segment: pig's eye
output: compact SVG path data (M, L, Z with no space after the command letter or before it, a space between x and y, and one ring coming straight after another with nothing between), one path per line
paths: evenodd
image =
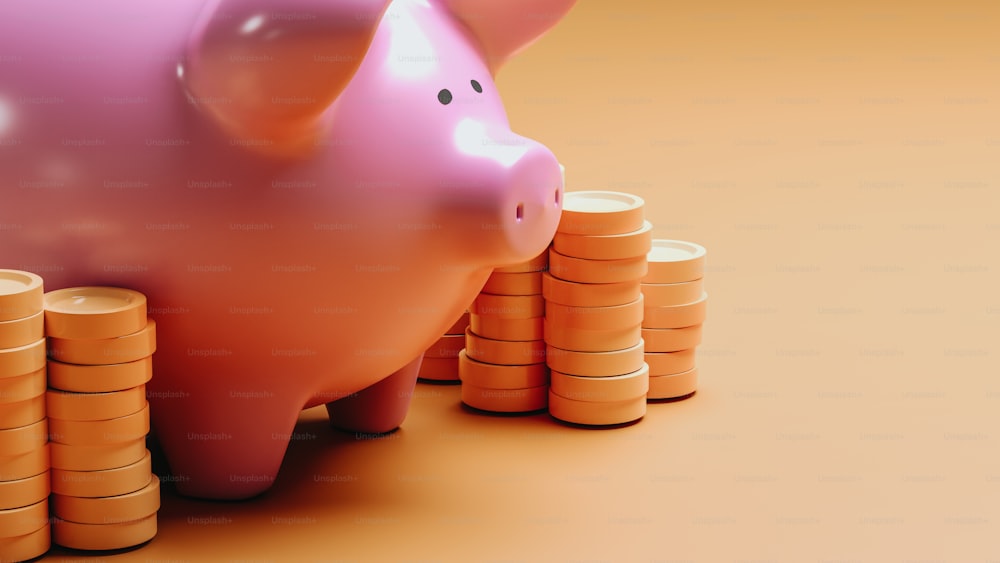
M440 103L444 105L448 104L452 101L453 97L451 92L447 89L443 89L438 92L437 97Z
M483 89L481 85L478 81L475 80L471 80L471 84L473 89L478 93L482 93Z

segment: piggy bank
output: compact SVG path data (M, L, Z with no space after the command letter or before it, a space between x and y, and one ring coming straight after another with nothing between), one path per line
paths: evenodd
M406 415L423 352L465 311L494 267L525 261L544 251L558 224L563 187L557 158L542 144L512 133L493 78L504 62L553 26L571 7L573 0L178 0L170 2L13 0L0 8L0 267L32 271L44 277L46 290L87 285L126 287L145 293L158 331L152 379L147 386L153 429L183 495L234 500L258 495L273 484L301 409L326 404L332 425L352 432L381 433L398 428Z

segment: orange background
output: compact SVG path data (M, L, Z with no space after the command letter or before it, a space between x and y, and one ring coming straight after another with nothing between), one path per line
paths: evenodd
M1000 360L1000 5L990 1L802 2L582 0L562 24L503 70L498 81L515 131L547 143L567 166L567 190L610 189L644 196L656 237L692 240L708 248L709 315L699 356L699 393L686 401L652 405L641 423L612 430L587 430L560 425L546 415L501 418L474 414L459 405L459 387L420 384L404 428L382 439L362 439L327 428L323 409L305 411L274 489L261 498L241 503L195 502L164 491L158 538L139 550L114 556L125 560L488 561L994 561L1000 559L996 530L1000 517ZM79 557L54 548L50 558Z

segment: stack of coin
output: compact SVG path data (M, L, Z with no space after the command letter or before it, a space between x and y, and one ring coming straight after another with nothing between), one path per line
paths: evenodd
M604 191L566 192L560 222L551 247L549 271L543 278L543 293L546 300L544 331L547 363L551 370L549 412L555 418L567 422L590 425L621 424L639 419L645 416L649 369L644 360L641 330L644 302L640 289L640 280L646 273L646 256L651 246L652 226L644 217L644 201L635 195Z
M459 383L458 362L458 357L465 344L465 331L469 324L470 313L466 311L432 346L425 351L418 376L418 381L445 383Z
M145 439L149 429L149 409L144 388L152 373L151 355L155 352L155 322L146 317L146 297L136 291L109 287L79 287L45 293L45 317L49 359L49 388L46 393L52 462L51 501L53 542L61 546L84 550L105 550L131 547L153 539L157 530L156 516L160 504L159 479L153 474Z
M35 558L47 552L50 546L50 535L48 497L50 491L48 429L45 408L45 344L43 324L43 280L35 274L13 270L0 270L0 561L17 561Z
M541 294L541 278L548 264L547 251L526 262L495 269L471 307L470 326L466 329L465 348L459 356L459 371L462 383L461 398L465 404L481 410L495 412L531 412L544 409L547 403L549 378L544 356L545 349L542 325L544 313L544 300Z
M704 290L703 281L706 253L705 248L695 243L675 240L655 239L647 256L648 272L642 281L642 290L645 300L642 334L645 342L645 360L650 368L649 399L673 399L693 394L697 385L697 368L695 364L695 350L702 338L702 325L706 315L707 295Z

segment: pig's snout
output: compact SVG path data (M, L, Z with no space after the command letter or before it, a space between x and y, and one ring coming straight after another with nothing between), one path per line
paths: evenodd
M550 150L540 143L513 133L506 129L488 130L472 122L459 125L456 139L461 151L472 157L472 163L487 169L499 166L499 173L483 186L485 193L477 193L479 222L478 228L484 231L479 239L478 255L496 267L527 261L545 250L554 235L561 214L564 186L559 163Z
M500 211L498 222L507 226L502 232L506 234L506 243L510 249L510 256L501 258L502 263L497 266L529 260L543 251L551 242L560 219L564 187L560 167L554 155L544 146L533 142L534 146L513 167L509 188L511 199Z

